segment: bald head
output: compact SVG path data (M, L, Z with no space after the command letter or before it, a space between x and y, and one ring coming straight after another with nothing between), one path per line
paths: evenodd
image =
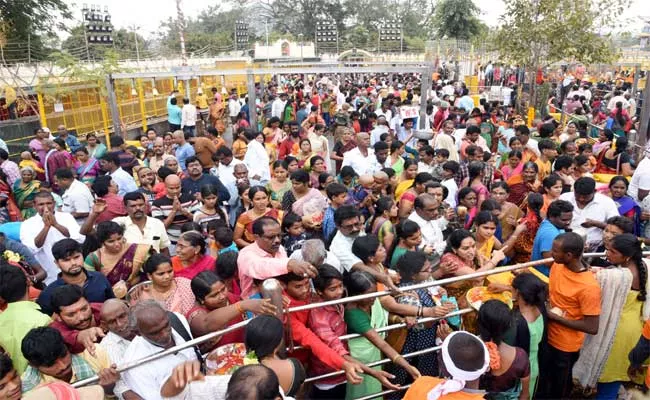
M151 343L160 347L167 349L175 345L171 332L172 331L166 310L155 300L143 300L136 303L131 312L129 319L131 325L136 327L140 335L147 339Z
M172 199L180 197L181 191L181 179L177 175L173 174L166 177L164 182L167 193L168 198Z
M357 145L360 149L364 149L364 150L370 147L370 136L368 133L362 132L357 135Z
M374 177L371 175L361 175L358 179L359 184L366 188L370 187L374 182Z
M132 340L136 333L135 329L129 322L129 309L123 301L116 299L110 299L105 301L100 312L101 325L103 329L107 330L127 340Z

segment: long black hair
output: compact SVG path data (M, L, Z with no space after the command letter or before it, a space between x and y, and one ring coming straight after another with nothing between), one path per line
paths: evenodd
M639 276L639 293L636 300L645 301L647 296L646 287L648 276L648 271L643 259L643 255L640 243L634 234L624 233L614 237L611 241L610 245L617 251L621 253L623 256L628 257L634 261L637 267Z
M511 285L517 291L524 301L527 304L536 306L542 313L546 309L545 305L547 297L547 287L538 277L531 273L526 272L518 275L514 278Z

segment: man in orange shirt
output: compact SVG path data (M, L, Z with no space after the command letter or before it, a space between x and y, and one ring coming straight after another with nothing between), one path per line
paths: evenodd
M646 320L643 327L642 334L636 345L629 354L628 357L630 361L630 366L628 369L628 375L632 381L635 381L639 375L643 373L643 364L650 355L650 320ZM646 393L650 387L650 369L648 369L646 373L644 384L644 388Z
M196 157L199 159L204 169L204 172L209 173L210 168L214 167L214 161L212 160L212 156L219 147L223 146L225 142L218 134L217 130L214 127L210 126L205 130L205 136L201 136L190 139L194 147Z
M540 353L540 375L537 398L544 399L553 399L568 398L572 388L572 369L579 356L579 353L585 338L585 333L592 335L598 334L601 307L601 290L599 284L582 257L585 242L580 235L570 232L561 234L554 240L551 252L554 262L551 268L549 277L548 338Z

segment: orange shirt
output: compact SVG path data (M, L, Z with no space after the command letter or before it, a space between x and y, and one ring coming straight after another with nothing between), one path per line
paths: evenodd
M563 311L565 320L579 320L586 316L598 316L601 311L601 289L592 271L576 272L571 271L564 264L553 263L549 278L549 296L551 307L558 307ZM579 351L584 341L585 333L571 329L553 321L548 322L548 341L555 348L565 352L575 352Z
M552 165L550 161L544 161L540 158L538 158L534 161L538 168L538 177L541 182L544 178L548 177L551 173L551 167Z
M419 400L426 399L429 392L440 383L444 382L445 380L440 378L428 376L420 376L409 388L402 399L407 400ZM461 391L459 392L450 393L440 397L441 400L475 400L484 398L484 394L480 393L472 393Z
M650 320L646 320L643 327L642 334L642 335L645 339L650 340ZM650 388L650 368L648 368L646 372L645 385L645 386Z

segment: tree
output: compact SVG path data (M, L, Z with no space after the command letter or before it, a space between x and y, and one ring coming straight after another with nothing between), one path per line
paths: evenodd
M615 6L604 0L573 0L569 2L562 0L504 0L505 12L500 18L500 25L493 38L490 42L494 43L501 60L525 66L534 70L560 61L581 62L586 64L599 63L607 63L615 59L616 51L611 45L608 35L600 34L602 30L615 27L618 20L616 16L621 14L630 0L620 0ZM535 74L531 73L531 89L534 93L534 84ZM534 104L534 95L531 94L531 104Z
M471 0L442 0L436 4L435 13L433 19L433 28L436 37L441 38L468 40L478 35L485 30L485 25L478 19L479 9Z

